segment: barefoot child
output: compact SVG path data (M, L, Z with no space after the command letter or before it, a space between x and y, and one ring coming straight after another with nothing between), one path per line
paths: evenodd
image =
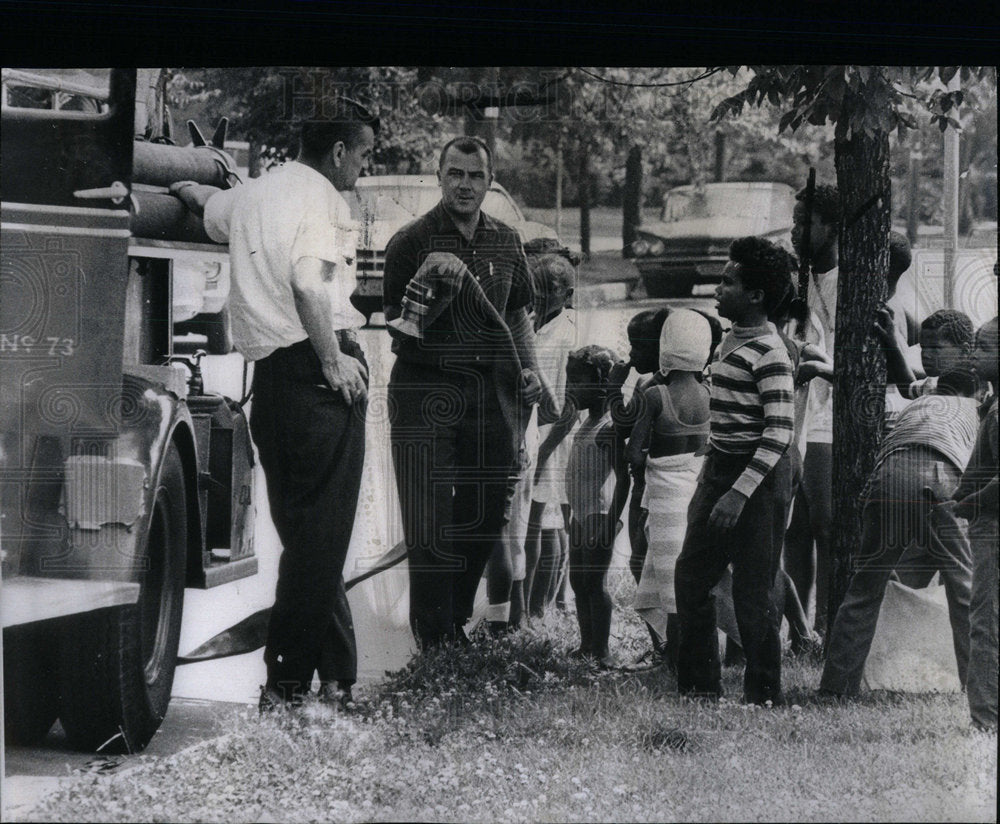
M525 565L524 597L531 618L542 618L547 607L556 597L557 588L561 586L568 553L566 526L568 519L568 502L565 489L565 471L570 441L566 438L542 465L535 454L535 481L530 492L530 507L524 543ZM566 364L569 352L576 347L578 333L575 310L570 307L576 276L573 257L549 253L529 262L535 294L536 349L539 367L560 402L564 399ZM539 443L545 440L555 425L554 419L539 409L538 432Z
M644 390L665 380L658 372L660 333L671 308L664 307L657 310L642 310L631 318L627 326L627 332L630 348L628 360L614 365L610 376L609 403L619 438L626 441L631 438L632 430L642 411L641 403ZM644 465L632 468L632 490L627 519L627 524L631 550L629 568L638 585L648 547L645 532L646 513L642 506L645 486ZM626 405L623 398L622 387L633 368L638 376L631 398ZM653 636L654 651L662 642L662 638Z
M645 485L642 506L649 512L646 524L648 548L635 598L635 608L660 638L665 639L668 665L675 670L678 640L674 588L674 567L684 539L687 508L696 486L703 458L695 453L707 442L709 431L709 393L700 380L711 351L712 333L709 322L699 313L686 309L674 309L666 319L660 336L658 381L644 390L640 416L629 439L628 458L635 474L644 467Z
M609 651L612 604L605 582L613 551L614 538L621 527L620 518L628 491L628 477L622 444L617 437L607 404L608 375L616 359L611 350L598 346L586 346L570 353L566 369L566 421L587 413L575 430L566 471L566 487L570 508L570 583L573 590L581 636L579 654L594 657L602 668L613 668L616 664ZM555 428L540 449L539 462L563 437L567 429L565 424Z

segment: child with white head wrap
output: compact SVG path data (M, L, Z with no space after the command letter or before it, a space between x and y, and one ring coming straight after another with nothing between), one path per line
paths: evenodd
M642 505L650 512L647 522L648 549L635 599L635 609L665 641L668 665L676 661L677 645L676 601L674 591L674 567L682 546L686 527L686 510L695 490L702 459L694 454L707 440L709 432L709 395L700 378L713 349L712 327L704 315L690 309L673 309L666 318L660 336L659 369L664 381L644 390L642 415L633 430L628 449L629 460L634 466L645 462L646 486Z
M701 373L706 366L712 347L712 331L708 321L701 313L688 309L673 309L666 318L660 334L659 357L659 371L665 377L673 370L685 371Z

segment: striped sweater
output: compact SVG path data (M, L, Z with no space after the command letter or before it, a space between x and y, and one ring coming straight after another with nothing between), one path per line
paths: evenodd
M734 327L722 342L716 359L711 368L711 394L710 403L711 423L710 446L728 454L753 454L746 468L733 485L734 489L750 497L792 442L794 429L793 376L787 350L772 323L765 326L750 328Z

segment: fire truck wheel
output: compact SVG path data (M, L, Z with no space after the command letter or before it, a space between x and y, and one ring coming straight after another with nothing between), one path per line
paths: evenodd
M186 505L184 472L177 448L171 443L166 453L155 498L144 557L147 562L138 604L86 613L63 638L61 661L61 694L60 718L70 743L80 749L107 752L135 752L144 748L159 726L168 708L180 635L185 575L186 537Z
M39 624L28 624L6 628L3 635L4 679L4 732L7 743L18 745L34 744L44 739L58 716L58 672L53 656L54 639L50 622Z

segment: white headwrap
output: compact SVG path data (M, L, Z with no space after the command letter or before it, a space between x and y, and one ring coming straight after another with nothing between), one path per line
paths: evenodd
M708 359L711 348L712 336L710 324L702 314L688 309L674 309L668 314L661 331L659 345L659 372L665 376L672 370L702 372Z

